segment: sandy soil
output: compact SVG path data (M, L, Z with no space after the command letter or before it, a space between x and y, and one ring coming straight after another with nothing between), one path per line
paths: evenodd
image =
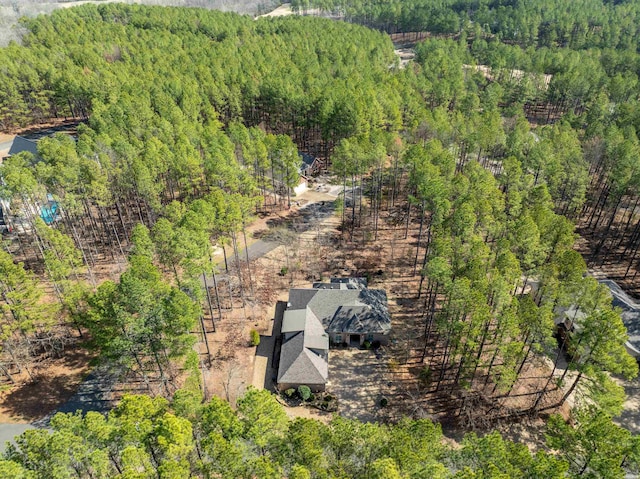
M244 308L241 300L235 295L233 302L229 300L229 280L236 294L239 283L236 272L231 265L229 274L223 275L219 290L221 301L227 308L223 310L223 320L215 322L215 333L208 313L205 320L212 367L206 370L204 377L208 397L214 395L227 399L233 404L249 385L254 384L257 388L264 384L266 362L255 355L257 349L249 345L250 331L254 329L264 336L271 335L276 301L286 299L291 284L308 285L308 280L301 269L305 261L301 256L300 246L306 237L317 235L317 229L299 235L300 242L289 247L280 246L251 262L251 272L247 270L243 260L243 282L246 293L246 302ZM252 245L256 238L271 228L301 221L301 211L315 203L336 199L326 194L312 189L294 198L301 205L259 217L247 228L248 243ZM205 344L201 341L198 346L204 364L208 364ZM279 270L289 262L290 274L281 277ZM253 281L253 295L248 279L250 274ZM230 247L226 251L230 258ZM254 371L256 367L263 371ZM220 251L218 258L223 258ZM326 228L331 231L332 226Z
M490 67L486 65L463 65L463 69L468 70L473 70L482 74L486 79L493 80L504 72L509 74L510 77L519 80L530 74L529 73L518 69L504 70L494 70ZM540 76L541 78L541 85L543 89L547 90L554 75L544 74Z
M386 350L387 356L381 361L370 352L353 350L341 351L332 350L330 356L331 382L329 391L340 398L339 413L365 420L393 421L403 416L427 417L441 422L447 435L458 441L467 430L482 431L498 427L510 437L523 439L534 450L542 436L545 419L524 417L515 421L509 418L511 413L529 408L550 371L548 363L543 361L532 362L524 368L520 379L508 395L492 393L493 383L484 388L484 376L480 370L470 393L458 388L444 387L439 391L420 383L418 377L421 369L427 364L436 369L441 345L430 345L425 364L421 362L423 340L420 331L424 330L422 301L415 301L419 277L413 274L413 265L416 255L416 242L419 225L417 221L411 223L408 236L404 237L403 209L396 206L381 212L377 241L374 240L371 211L365 205L360 228L355 228L353 239L347 229L341 239L338 216L334 215L297 236L300 240L287 251L282 247L261 258L260 267L266 272L272 271L273 285L280 297L292 285L308 286L312 281L333 276L370 275L370 285L387 290L393 325L392 345ZM557 402L562 391L553 389L542 399L541 406L546 407ZM291 274L283 278L276 274L288 260L290 265L294 265ZM376 409L381 394L388 398L390 406ZM307 414L306 408L292 408L288 413L292 415ZM447 376L443 384L449 384L451 377Z
M335 413L330 413L311 407L301 406L295 407L291 407L284 404L283 405L285 412L290 419L300 418L313 419L317 420L326 424L334 417Z
M479 383L473 385L474 394L449 387L436 391L434 387L421 384L418 374L426 364L436 370L441 344L431 344L424 364L421 360L424 327L423 302L416 299L419 277L413 273L419 223L414 219L405 238L405 208L384 203L380 216L377 238L373 230L373 214L365 204L358 229L340 231L340 218L332 213L321 221L302 215L314 202L334 200L335 190L325 182L295 200L301 205L259 219L248 228L250 237L257 236L266 229L283 226L297 231L297 242L274 249L252 263L249 271L243 261L242 271L245 302L240 299L240 281L237 270L221 275L219 289L223 317L220 321L215 310L213 323L209 310L205 309L206 344L199 328L194 332L201 340L198 345L207 397L216 395L227 399L233 404L255 378L256 348L249 345L250 330L255 328L260 334L270 335L275 302L286 297L291 286L308 287L311 282L335 276L370 276L370 286L387 290L393 330L392 344L386 351L387 356L381 361L368 351L336 352L333 368L346 372L351 366L353 373L346 374L341 384L332 378L332 385L343 398L342 413L367 420L394 420L403 416L432 418L441 422L447 434L456 439L466 430L487 428L510 423L499 419L516 410L526 408L534 398L531 394L548 375L548 366L543 363L528 365L509 396L494 396ZM289 416L319 417L327 421L331 416L302 407L286 409ZM71 364L62 377L80 377L86 362L78 361L74 370ZM374 409L381 393L389 399L389 406L383 409ZM28 420L30 412L18 414L8 410L6 414ZM545 400L544 405L553 403L560 392L553 392ZM362 385L364 397L352 395ZM531 429L529 441L535 441L538 433ZM523 428L509 433L524 436ZM39 397L41 392L31 391L30 396ZM283 266L289 267L286 274L280 275ZM78 385L68 378L68 385ZM113 269L106 274L118 275ZM253 291L249 280L249 275L253 280Z
M277 17L286 16L297 14L292 11L290 3L284 3L273 10L265 14L257 16L256 18L269 17ZM298 15L313 16L319 16L331 18L335 18L330 15L318 9L308 9L298 13Z

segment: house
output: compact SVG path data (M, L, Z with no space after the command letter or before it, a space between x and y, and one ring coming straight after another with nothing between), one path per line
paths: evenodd
M24 151L28 151L34 155L34 157L38 157L37 145L36 141L19 136L15 136L12 141L8 143L8 148L4 149L0 152L0 159L20 153Z
M310 154L298 152L301 160L299 175L299 181L297 186L293 188L294 194L299 195L306 191L308 189L309 177L319 171L319 161Z
M386 344L391 328L391 321L388 309L385 290L369 289L365 278L332 278L329 283L314 283L312 288L295 288L290 290L287 308L283 315L282 330L282 344L277 378L278 388L284 390L304 384L316 392L324 390L328 377L329 346L345 344L358 347L366 341Z
M308 386L315 392L324 390L328 377L328 358L329 340L320 321L309 308L295 310L286 310L283 317L282 328L282 342L278 374L278 384L281 390L284 390L304 384Z
M608 279L599 279L598 282L608 287L612 297L612 306L620 309L622 321L627 330L628 335L628 339L625 344L625 348L630 355L640 361L640 304L626 293L622 289L616 282ZM556 331L560 344L570 349L570 338L572 333L581 331L581 323L588 315L573 305L567 308L557 308L555 321L556 327Z
M600 279L599 282L606 285L610 290L612 297L612 305L621 309L621 314L622 320L627 330L628 336L628 341L624 344L628 353L640 362L640 304L621 289L621 287L614 281L607 279Z
M40 162L41 158L38 152L37 146L40 139L49 135L44 132L33 136L32 138L27 138L20 136L16 136L8 142L1 144L0 155L0 164L7 158L23 152L28 152L32 154L34 163ZM6 233L11 231L15 225L17 231L28 232L31 228L31 224L27 220L24 211L12 212L11 205L7 199L0 198L0 233ZM40 217L49 225L55 222L59 217L59 206L51 194L47 194L45 201L36 201L31 206L34 212L38 212Z
M322 162L317 158L307 153L299 153L302 163L300 171L302 176L308 177L313 175L319 173L322 167Z
M560 346L571 356L573 349L571 341L571 337L574 333L582 330L581 323L588 315L574 305L567 307L557 307L555 310L554 324L555 322L555 335Z

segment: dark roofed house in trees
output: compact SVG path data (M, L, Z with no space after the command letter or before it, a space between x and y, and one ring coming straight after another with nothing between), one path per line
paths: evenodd
M314 391L324 391L328 376L329 344L347 344L358 347L366 341L386 344L391 328L391 322L388 310L386 292L382 290L368 289L366 278L332 278L330 283L314 283L312 288L290 290L287 309L284 313L282 325L282 345L277 380L279 389L284 390L306 384Z
M17 154L26 151L31 153L36 157L38 157L37 145L36 141L19 136L15 136L8 144L8 148L4 149L0 149L0 160L9 156Z
M320 172L321 166L321 162L314 156L307 153L299 153L302 160L301 171L302 176L310 176Z

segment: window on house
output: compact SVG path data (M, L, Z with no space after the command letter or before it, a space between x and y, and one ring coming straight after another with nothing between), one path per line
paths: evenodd
M342 341L342 336L341 334L337 334L336 336L335 334L335 342L337 343L341 343Z
M374 335L372 334L367 334L367 340L370 342L372 342L374 338Z

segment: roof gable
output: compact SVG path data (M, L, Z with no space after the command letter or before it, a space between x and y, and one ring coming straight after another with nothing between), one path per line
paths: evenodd
M304 346L304 335L299 333L282 345L280 363L278 373L278 382L288 384L322 384L326 383L328 376L328 364L326 360Z
M366 280L356 278L332 279L326 288L327 283L314 284L314 288L308 289L295 288L290 290L289 295L288 307L283 316L282 333L294 333L291 337L284 341L281 348L280 363L278 370L278 383L289 384L325 384L328 377L328 360L329 338L328 333L341 332L357 334L388 333L392 327L388 310L386 292L382 290L371 290L366 288Z

